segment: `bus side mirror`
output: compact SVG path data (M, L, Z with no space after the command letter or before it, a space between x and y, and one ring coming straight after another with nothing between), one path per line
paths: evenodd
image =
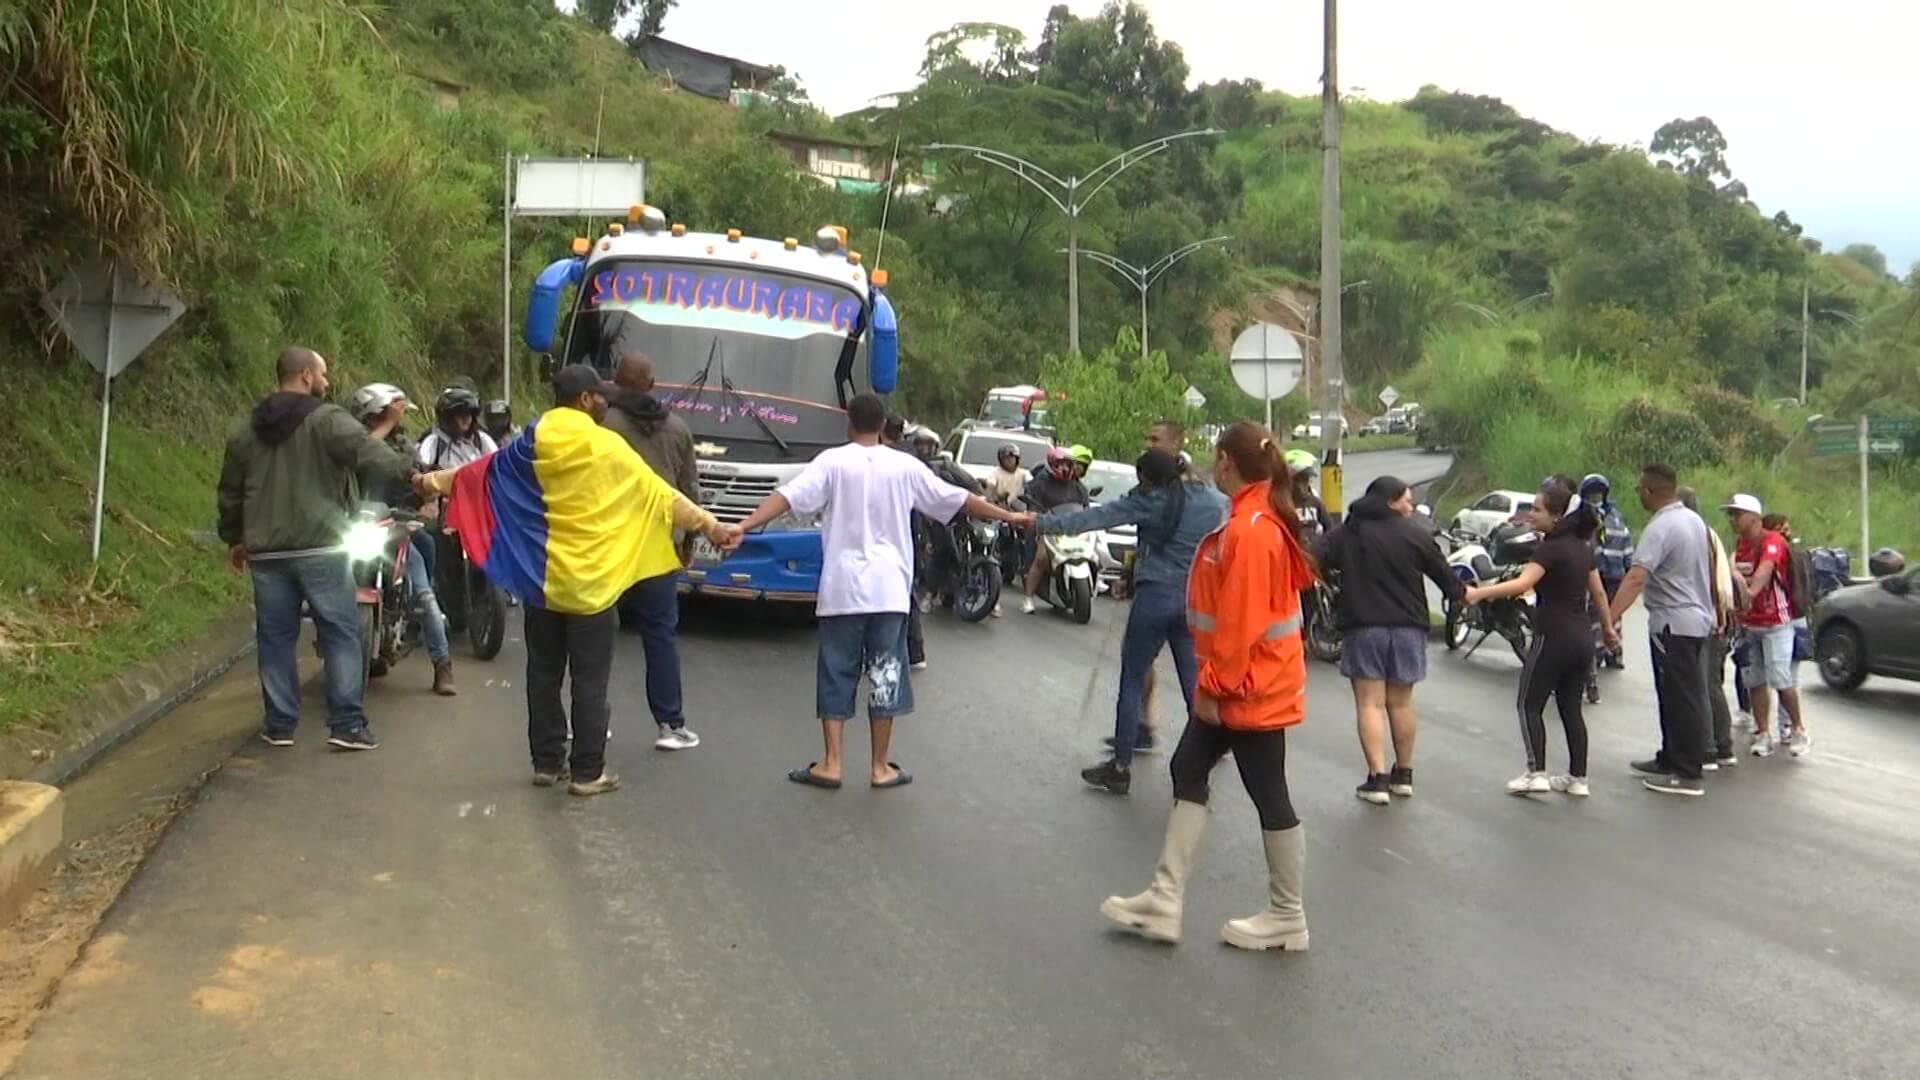
M869 351L869 385L876 394L890 394L896 389L899 363L897 318L891 305L884 293L876 289L873 294Z
M537 353L548 354L552 352L555 327L558 319L562 294L567 285L577 285L584 279L584 259L570 257L550 263L537 278L530 292L523 329L523 340L530 350Z

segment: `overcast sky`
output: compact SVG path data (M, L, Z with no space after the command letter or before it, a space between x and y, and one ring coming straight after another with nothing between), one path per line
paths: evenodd
M1712 116L1727 138L1729 165L1767 214L1783 208L1832 250L1861 239L1881 246L1898 275L1920 258L1920 138L1915 137L1920 100L1911 75L1920 47L1920 3L1913 0L1611 0L1603 5L1561 0L1346 0L1341 5L1341 81L1347 92L1385 101L1408 97L1424 84L1501 97L1527 115L1584 138L1644 145L1660 125L1673 117ZM864 0L684 0L667 17L665 36L697 47L788 68L800 75L815 101L834 113L861 107L873 96L912 87L927 36L960 20L1005 22L1036 38L1051 0ZM1160 36L1181 44L1196 82L1249 77L1290 93L1318 92L1321 24L1319 0L1145 0ZM1076 14L1096 14L1099 0L1073 0Z

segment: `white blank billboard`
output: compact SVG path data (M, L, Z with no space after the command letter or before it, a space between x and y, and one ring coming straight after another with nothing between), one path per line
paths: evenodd
M644 202L644 165L641 161L586 159L521 159L516 162L514 216L624 215L630 207Z

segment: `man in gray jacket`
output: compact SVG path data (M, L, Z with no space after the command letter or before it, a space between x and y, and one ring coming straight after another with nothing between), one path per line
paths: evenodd
M234 571L250 570L254 594L258 667L264 702L262 740L276 747L291 746L299 714L296 650L303 602L314 617L325 671L331 747L342 750L369 750L377 747L363 711L363 659L357 629L356 588L342 541L360 497L356 474L406 478L409 459L382 443L398 421L397 415L384 416L369 431L340 407L322 401L328 389L325 359L308 348L292 347L281 353L277 365L278 390L262 399L228 444L218 486L218 530Z
M602 426L620 435L653 471L696 505L700 502L696 460L689 426L651 394L655 385L652 360L643 353L633 352L623 355L614 379L620 393L611 400ZM619 603L621 623L639 630L646 659L646 689L649 707L658 727L655 749L674 752L699 746L699 736L686 727L677 644L677 573L669 573L635 583ZM683 564L689 558L685 539L679 547Z

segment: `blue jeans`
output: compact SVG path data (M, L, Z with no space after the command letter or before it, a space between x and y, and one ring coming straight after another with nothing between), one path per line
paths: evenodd
M314 617L325 674L329 727L337 734L349 733L365 726L362 678L363 658L358 635L356 589L345 554L318 554L294 558L258 560L250 563L256 613L256 652L264 703L264 730L277 735L291 734L298 722L300 706L296 653L303 600Z
M627 591L622 601L628 620L641 633L646 665L646 694L650 711L656 723L671 728L684 728L681 670L677 649L677 627L679 608L676 573L669 573L640 581Z
M445 663L451 658L446 620L439 606L432 587L431 572L425 560L418 556L419 547L415 546L413 555L406 560L405 575L413 594L417 612L421 620L424 638L430 657L435 664Z
M1116 764L1129 767L1138 736L1144 683L1163 645L1170 646L1182 692L1189 714L1193 704L1197 675L1193 639L1186 623L1185 590L1182 585L1155 582L1137 586L1132 597L1122 644L1120 684L1114 728L1114 756Z
M855 714L859 684L864 674L869 684L869 718L888 718L908 715L914 710L906 640L907 617L905 613L887 612L821 616L818 621L818 653L816 677L816 713L822 720L850 720Z

